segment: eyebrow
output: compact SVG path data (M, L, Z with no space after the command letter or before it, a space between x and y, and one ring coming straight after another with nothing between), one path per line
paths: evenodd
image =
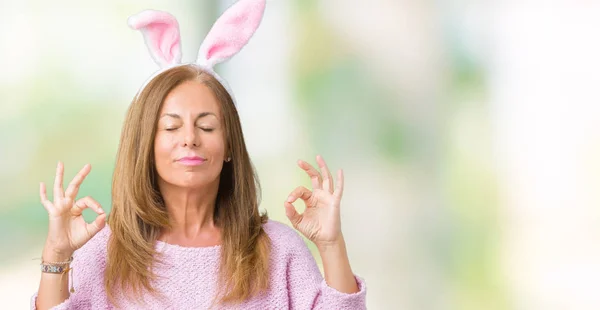
M214 113L210 112L201 112L203 113L199 113L196 117L195 120L205 117L209 115L213 115L213 116L217 117ZM164 113L160 118L167 116L173 117L174 118L181 119L181 116L177 114L173 113Z

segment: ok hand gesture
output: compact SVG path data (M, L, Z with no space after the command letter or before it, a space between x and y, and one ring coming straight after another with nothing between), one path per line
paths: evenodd
M311 179L312 183L312 191L302 186L297 187L289 196L284 205L286 209L286 214L293 226L307 238L313 242L320 248L334 245L343 240L341 232L340 207L340 203L343 191L343 173L341 169L337 171L337 183L334 188L333 179L325 162L321 156L317 156L317 162L320 169L320 173L311 165L301 160L298 161L298 165L306 172ZM302 199L306 207L303 213L299 214L292 203L298 199Z
M40 184L40 194L41 202L48 213L49 217L49 229L43 255L43 259L48 261L67 260L72 254L76 250L82 246L104 227L106 215L98 202L88 196L75 201L77 195L81 184L92 168L89 164L85 165L68 185L66 191L63 191L63 182L64 166L60 161L57 166L53 192L53 202L47 198L45 185L42 181ZM82 211L86 208L90 208L95 211L98 215L92 223L86 223L82 215Z

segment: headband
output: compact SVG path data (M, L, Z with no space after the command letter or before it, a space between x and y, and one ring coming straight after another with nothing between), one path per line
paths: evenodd
M153 10L146 10L132 16L128 20L128 25L135 30L140 30L153 60L158 64L160 69L151 76L144 84L141 89L153 78L168 69L179 66L192 64L215 77L226 89L235 102L234 96L227 82L214 71L214 66L228 60L242 49L248 42L260 24L266 4L266 0L240 0L231 6L217 19L201 44L196 61L191 63L180 63L182 59L179 26L177 20L170 14L166 12Z

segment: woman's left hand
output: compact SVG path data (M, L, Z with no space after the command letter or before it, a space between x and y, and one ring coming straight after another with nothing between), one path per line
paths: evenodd
M340 203L343 191L343 172L340 168L337 173L337 181L334 188L333 179L325 162L321 156L317 156L317 163L320 169L320 173L311 165L301 160L298 161L298 165L308 174L312 182L312 191L302 186L297 187L289 196L287 200L284 204L286 209L286 214L293 226L307 238L316 244L318 248L322 249L331 246L337 245L343 241L341 230L340 209ZM302 199L306 207L303 213L299 214L292 204L298 199Z

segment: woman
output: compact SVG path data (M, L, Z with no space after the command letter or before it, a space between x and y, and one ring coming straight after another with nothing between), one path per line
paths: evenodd
M325 279L321 274L301 237L286 225L270 220L258 211L258 184L246 148L233 96L222 79L207 64L216 63L213 57L228 59L245 44L253 32L233 31L247 37L243 43L230 32L228 36L236 47L220 51L205 47L223 46L223 40L209 38L221 22L230 26L232 20L239 20L240 12L251 15L264 10L264 1L242 0L232 7L219 19L202 45L208 52L201 63L178 65L180 55L150 49L154 58L167 65L141 89L128 110L121 137L113 180L111 216L105 221L106 215L99 203L89 197L76 200L80 185L92 168L86 164L63 191L63 164L57 166L52 202L47 197L45 184L40 185L40 198L49 215L49 231L42 257L42 276L38 292L32 299L32 309L230 309L365 309L365 283L353 274L349 263L341 230L339 209L343 188L343 175L339 170L335 184L324 160L317 156L320 171L300 160L299 165L311 177L313 190L297 187L283 204L293 226L316 245L323 260ZM139 21L146 26L145 38L163 39L155 46L164 47L165 33L173 33L172 24L158 34L149 33L173 18L161 12L153 11L130 22L135 28ZM81 214L84 208L92 208L98 215L92 223L86 223ZM308 208L300 215L291 203L301 198ZM244 22L252 21L252 16L246 16ZM70 270L72 279L65 276ZM172 43L167 51L174 51Z

